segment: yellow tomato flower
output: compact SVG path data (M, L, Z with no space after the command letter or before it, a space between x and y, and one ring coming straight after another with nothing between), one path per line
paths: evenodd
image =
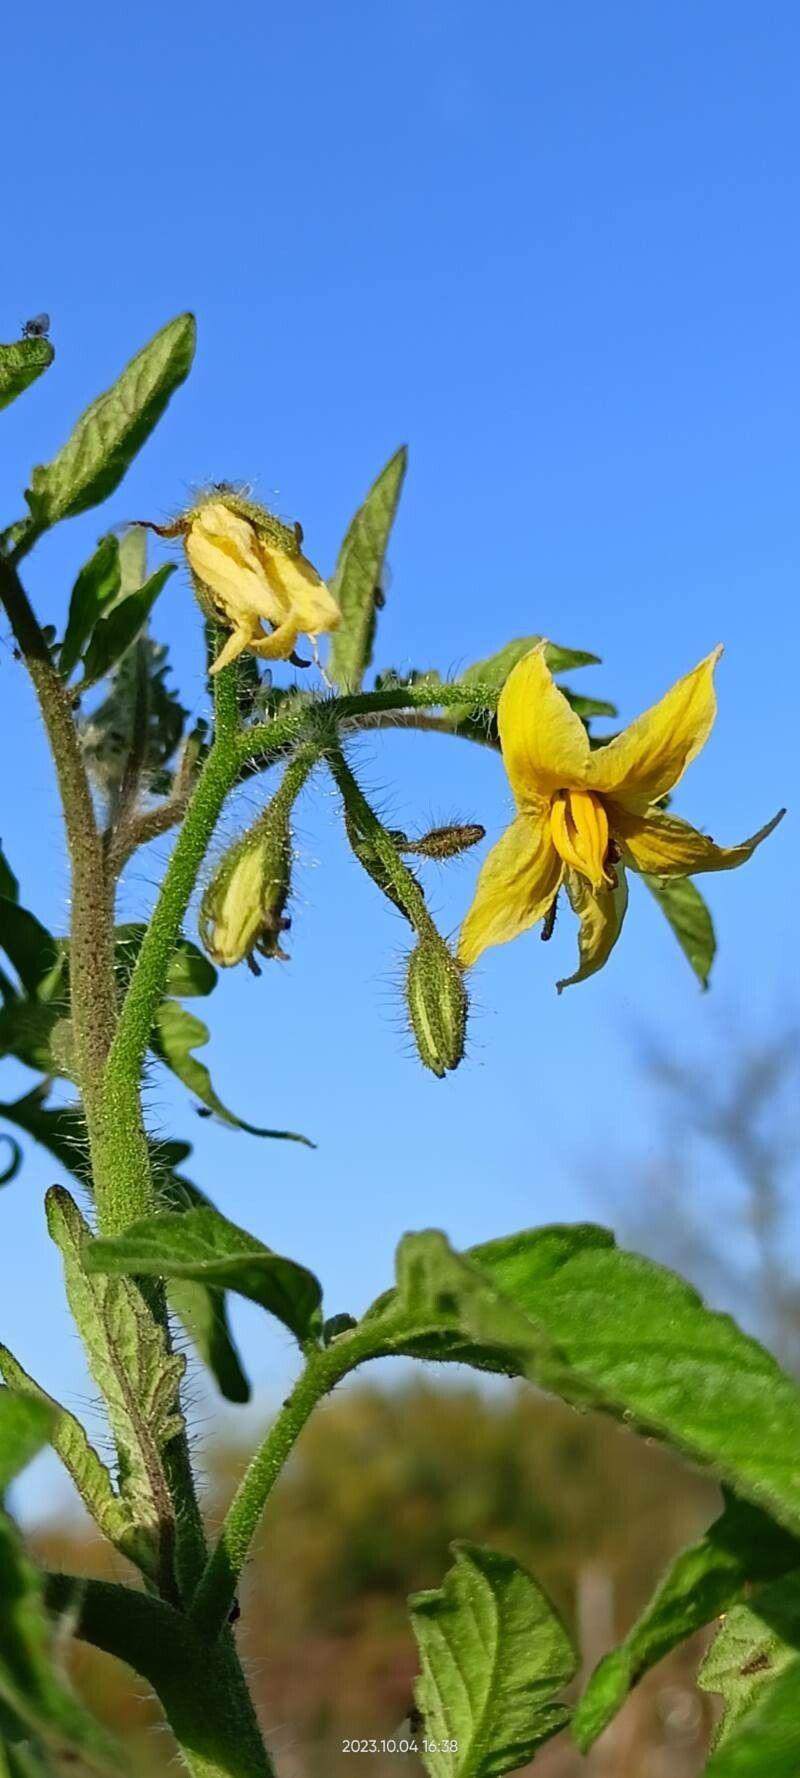
M675 684L665 697L606 745L591 749L586 729L550 675L542 641L513 668L499 697L498 720L502 754L519 813L484 862L473 903L462 926L458 955L462 967L471 967L487 947L507 942L547 916L563 883L580 921L579 968L558 989L587 978L604 965L619 935L627 903L625 868L671 878L733 868L745 862L780 819L783 812L743 844L725 849L658 805L706 743L717 710L712 676L721 647Z
M300 527L289 528L262 508L232 493L207 498L187 515L182 539L200 600L209 615L232 632L210 671L217 673L247 649L265 659L288 659L302 633L312 638L334 629L340 621L340 611L326 584L302 552Z

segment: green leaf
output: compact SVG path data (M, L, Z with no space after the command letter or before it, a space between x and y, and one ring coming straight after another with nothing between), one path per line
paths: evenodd
M169 962L166 981L167 993L181 997L206 996L213 991L218 979L217 971L199 947L181 934ZM115 926L114 935L116 965L121 985L126 986L132 972L147 928L144 923L130 922Z
M59 671L67 680L77 665L83 650L105 608L116 600L120 592L121 578L119 541L113 534L102 538L94 554L80 571L71 595L66 631L59 653Z
M421 1753L430 1778L497 1778L528 1763L538 1747L560 1730L569 1719L569 1710L554 1698L574 1675L577 1663L573 1647L554 1609L533 1580L513 1558L463 1541L452 1546L456 1560L441 1589L418 1594L409 1601L412 1623L420 1652L422 1671L416 1687L416 1700L422 1718L421 1745L433 1743L437 1750Z
M167 648L145 633L121 658L112 673L108 693L97 707L80 719L81 746L86 765L94 783L106 799L112 799L120 790L134 745L141 745L140 730L143 688L146 694L146 727L140 768L149 780L148 789L158 794L167 793L171 785L165 772L182 738L187 712L168 680L171 671Z
M796 1661L800 1644L800 1570L754 1593L748 1602L737 1605L727 1616L700 1667L697 1683L704 1691L721 1694L726 1710L714 1741L715 1749L723 1747L780 1674Z
M0 1498L18 1474L48 1441L52 1420L51 1412L43 1402L28 1400L5 1387L0 1387Z
M384 1350L437 1358L452 1358L525 1376L578 1405L600 1408L714 1470L731 1487L770 1512L793 1532L800 1530L800 1393L772 1356L727 1316L707 1310L697 1292L673 1273L643 1257L617 1249L606 1230L555 1225L477 1247L459 1258L439 1233L407 1237L398 1251L398 1290L375 1304L367 1319L383 1320Z
M214 1378L222 1396L233 1403L241 1404L250 1401L251 1389L230 1329L225 1291L189 1279L171 1281L168 1293L168 1302L196 1347L199 1355Z
M95 626L85 658L84 675L79 688L81 692L104 677L113 669L134 643L147 622L150 612L165 583L175 571L175 563L166 563L155 571L142 587L130 593L111 609L108 615L100 618Z
M225 1123L256 1136L298 1142L310 1147L315 1145L304 1135L254 1125L238 1117L225 1106L214 1090L208 1069L193 1056L192 1051L208 1042L209 1028L193 1014L174 1000L167 999L162 1002L158 1010L151 1038L151 1049L205 1106Z
M2 1139L7 1145L9 1150L9 1158L5 1165L0 1172L0 1187L7 1185L12 1182L20 1170L23 1158L21 1146L9 1135L3 1132Z
M621 1643L598 1664L573 1715L572 1732L582 1752L586 1752L620 1709L634 1684L671 1650L728 1609L747 1584L786 1572L800 1562L800 1541L789 1535L756 1507L730 1497L723 1512L701 1540L677 1556L642 1613Z
M63 1257L68 1302L86 1350L92 1374L104 1397L118 1453L120 1494L133 1520L134 1532L128 1552L142 1570L168 1589L172 1576L170 1541L174 1512L163 1466L163 1450L183 1425L177 1406L177 1392L185 1367L185 1357L168 1352L163 1331L148 1313L138 1289L126 1279L98 1277L91 1265L92 1233L69 1194L63 1188L52 1187L46 1198L48 1228Z
M14 900L2 895L0 899L0 945L7 955L27 993L34 998L40 996L44 984L51 982L61 957L58 942L32 913Z
M594 717L615 718L618 714L618 707L607 700L599 699L575 693L563 685L560 689L576 714L585 722Z
M27 499L37 531L91 508L111 494L161 416L174 390L183 382L191 366L195 344L194 316L183 314L165 326L131 362L114 385L86 410L65 446L49 464L35 468Z
M31 1000L15 1000L5 1005L0 1012L0 1055L12 1055L31 1068L49 1075L64 1074L70 1079L73 1071L66 1064L66 1053L57 1040L69 1033L69 1023L58 1006Z
M735 1729L714 1754L705 1768L705 1778L797 1778L800 1771L800 1711L797 1706L800 1695L800 1657L796 1656L760 1695L757 1704L744 1716Z
M50 1088L49 1081L39 1083L28 1093L13 1102L0 1102L0 1119L6 1119L22 1130L56 1157L62 1166L85 1185L91 1183L87 1132L81 1107L75 1105L47 1107L46 1102Z
M344 692L355 692L360 689L365 671L371 660L376 624L376 600L389 536L395 517L407 464L407 450L402 446L388 462L372 486L363 504L352 520L344 539L331 583L331 590L342 611L341 623L332 636L329 670L333 682Z
M52 363L55 355L53 346L48 339L33 338L0 345L0 409L9 405L33 383Z
M254 1301L283 1322L301 1343L316 1335L320 1325L321 1288L315 1277L305 1268L277 1254L211 1208L199 1208L182 1213L168 1212L136 1223L118 1239L96 1239L87 1250L86 1263L91 1273L126 1274L193 1280L220 1289L229 1289Z
M0 895L5 900L17 902L19 895L19 883L9 865L4 853L0 847Z
M710 973L716 950L716 940L712 916L702 895L690 878L668 878L642 873L642 878L667 919L689 963L704 989L708 989Z
M0 1373L6 1385L27 1401L44 1406L49 1415L48 1440L67 1471L90 1514L102 1532L114 1546L133 1561L137 1561L137 1534L126 1506L114 1492L110 1475L90 1442L81 1423L34 1382L6 1347L0 1344Z
M40 1575L26 1554L16 1530L9 1519L0 1512L0 1596L4 1604L0 1617L0 1701L56 1755L78 1757L94 1770L114 1772L127 1769L121 1750L87 1713L55 1669L56 1650L51 1622L45 1606Z
M475 663L459 674L459 682L487 688L496 699L514 666L541 641L540 635L531 635L510 641L498 652ZM599 664L599 657L586 651L571 649L548 641L546 652L546 660L552 674L557 674L586 666Z

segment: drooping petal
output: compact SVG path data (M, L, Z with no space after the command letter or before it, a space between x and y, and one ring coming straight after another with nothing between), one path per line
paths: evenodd
M543 641L521 659L508 676L498 701L498 725L504 762L515 799L521 808L527 807L563 788L584 784L590 759L589 741L584 726L554 682L546 662Z
M210 592L218 610L233 626L241 615L265 617L272 622L279 622L282 614L279 602L266 574L257 549L253 526L220 502L209 502L198 510L192 519L185 538L185 549L190 566L197 578Z
M546 815L522 812L510 825L487 857L479 876L475 897L462 926L457 956L462 967L471 967L486 948L509 941L528 929L545 914L561 882L564 867L552 844Z
M749 839L734 847L722 847L684 821L666 812L654 811L643 817L617 805L611 805L609 812L612 831L621 846L625 860L636 871L667 877L687 876L702 872L732 869L746 862L782 819L783 810Z
M313 636L334 630L340 622L341 612L326 583L303 554L291 555L262 543L262 552L266 574L287 616L290 612L298 632Z
M673 788L706 742L716 714L713 672L722 650L718 647L667 692L663 698L605 746L593 751L586 785L640 812Z
M627 906L628 894L624 870L617 866L617 884L612 888L595 889L580 875L571 871L567 878L567 890L572 907L580 919L579 946L579 966L575 974L556 983L559 995L565 987L581 982L600 970L608 959L620 934Z

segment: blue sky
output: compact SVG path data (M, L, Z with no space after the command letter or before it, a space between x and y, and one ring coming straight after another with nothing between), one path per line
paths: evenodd
M239 477L304 527L309 555L327 573L352 510L398 442L410 444L410 471L390 555L392 579L375 665L457 668L532 630L603 655L579 686L616 699L628 719L723 639L718 729L680 792L679 810L726 842L741 839L796 794L796 602L799 575L797 13L787 2L760 9L736 0L662 6L404 0L404 4L158 6L144 0L131 23L95 5L39 9L35 51L0 120L8 194L0 337L13 338L29 313L50 310L57 356L53 371L3 417L2 522L17 517L28 468L60 445L78 413L160 323L187 306L199 317L197 368L112 502L48 536L29 563L28 581L45 622L60 620L72 580L102 530L127 518L171 514L203 480ZM210 1060L218 1088L246 1116L308 1131L319 1150L261 1143L198 1120L185 1094L154 1078L149 1096L153 1121L195 1141L194 1176L229 1215L321 1273L332 1310L360 1308L386 1281L398 1233L433 1222L464 1243L555 1217L609 1219L608 1156L648 1153L657 1139L637 1060L637 1031L706 1053L733 1024L750 1031L787 1005L797 866L796 825L790 820L745 871L707 882L721 943L713 994L702 998L667 929L636 884L623 943L603 975L557 1000L552 983L569 970L576 936L566 912L549 948L530 938L488 954L477 977L470 1060L442 1085L415 1065L403 1026L401 925L347 855L330 786L323 779L301 804L291 965L226 978L212 1004ZM2 1335L53 1393L81 1406L89 1392L44 1230L40 1200L53 1166L37 1154L0 1200ZM0 719L7 769L1 833L36 911L63 931L68 887L48 761L22 670L0 644ZM362 741L353 761L393 822L413 824L459 813L500 832L510 804L500 761L454 742L400 734ZM205 709L196 613L185 580L173 578L157 612L189 704ZM293 1361L284 1338L245 1307L236 1314L261 1398L281 1388ZM431 878L432 901L446 930L459 923L477 870L468 859ZM129 869L123 907L145 915L164 846ZM260 806L258 787L225 813L226 839ZM8 1068L4 1097L22 1088L23 1070Z

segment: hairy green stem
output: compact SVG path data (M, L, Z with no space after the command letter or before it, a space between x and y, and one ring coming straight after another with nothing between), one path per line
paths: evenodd
M192 1778L274 1778L230 1633L225 1635L211 1648L179 1613L166 1604L115 1583L54 1574L47 1577L46 1596L50 1611L73 1622L76 1635L121 1661L147 1680L160 1700Z
M245 1472L229 1508L221 1532L192 1603L189 1616L196 1629L208 1637L214 1639L227 1622L234 1603L238 1581L268 1497L298 1437L316 1405L357 1362L361 1353L354 1339L342 1338L328 1349L313 1354Z

